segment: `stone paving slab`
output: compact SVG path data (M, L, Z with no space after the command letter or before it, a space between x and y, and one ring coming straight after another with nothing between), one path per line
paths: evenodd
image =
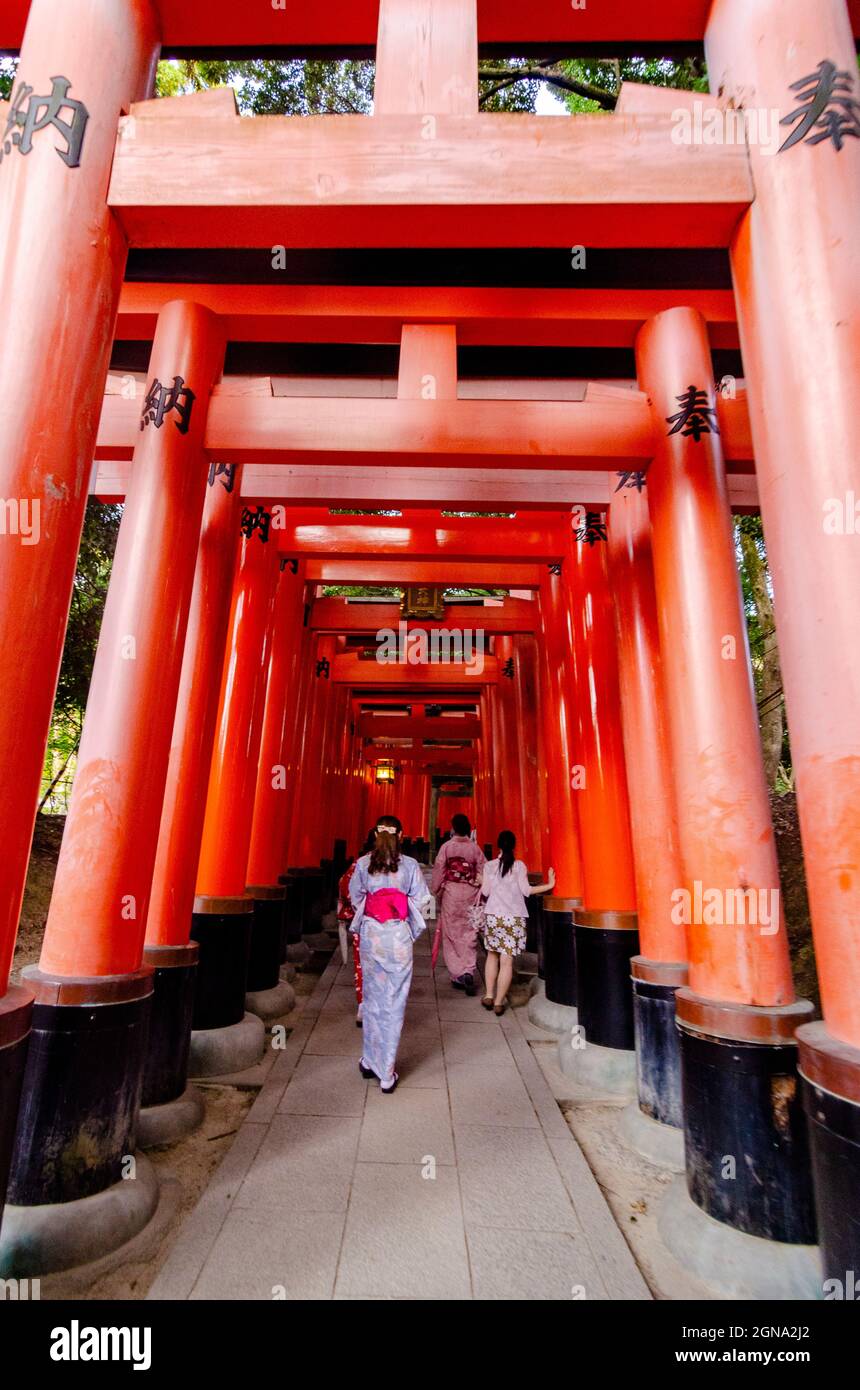
M471 1287L457 1173L453 1167L438 1166L434 1178L424 1178L420 1165L358 1163L355 1173L336 1287L339 1294L369 1294L418 1299L470 1299Z
M443 1089L414 1089L398 1091L397 1107L392 1106L393 1097L382 1095L377 1087L372 1087L368 1091L358 1151L359 1162L411 1164L417 1168L429 1159L438 1164L454 1165L455 1160L453 1135L448 1097Z
M402 1084L388 1097L357 1073L362 1033L355 1027L351 972L336 951L313 993L296 1013L289 1038L268 1066L264 1083L230 1150L181 1231L148 1297L169 1299L506 1300L650 1298L650 1293L578 1145L570 1132L523 1029L525 1010L510 1010L500 1019L452 988L443 967L430 976L428 936L417 943L415 980L398 1061Z

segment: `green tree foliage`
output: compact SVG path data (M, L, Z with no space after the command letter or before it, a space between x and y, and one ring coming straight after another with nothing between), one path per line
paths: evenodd
M785 790L791 788L790 751L784 713L784 701L780 661L776 635L772 593L761 518L755 515L735 518L736 548L749 641L751 661L760 721L764 762L769 785Z
M5 100L9 98L11 92L16 65L16 60L9 58L4 58L0 57L0 100Z
M238 61L166 60L159 63L156 92L160 96L173 96L225 85L235 88L240 112L244 115L275 115L370 114L373 94L374 63L368 61L274 60L255 59Z
M43 796L49 809L64 810L70 770L80 739L86 703L122 511L122 507L90 501L86 512L65 640L63 656L47 750L43 779Z

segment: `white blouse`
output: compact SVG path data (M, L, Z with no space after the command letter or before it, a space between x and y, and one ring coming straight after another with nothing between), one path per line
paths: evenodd
M513 866L505 876L501 875L501 857L486 864L483 873L482 894L487 894L487 900L483 910L489 915L502 918L512 917L526 919L528 915L526 899L531 893L527 868L523 861L515 859Z

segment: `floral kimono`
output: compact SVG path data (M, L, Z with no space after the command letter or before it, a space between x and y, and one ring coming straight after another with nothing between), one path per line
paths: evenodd
M477 932L474 911L479 899L481 874L486 861L483 852L473 840L464 836L452 836L441 848L435 860L430 890L439 898L441 939L445 964L453 981L461 981L466 974L474 977L476 971Z
M370 854L358 859L349 885L350 897L356 912L349 929L359 937L363 993L363 1043L362 1066L374 1072L384 1090L392 1089L395 1081L395 1063L412 976L413 962L413 942L425 930L426 924L419 907L428 894L417 860L401 855L397 871L369 875Z

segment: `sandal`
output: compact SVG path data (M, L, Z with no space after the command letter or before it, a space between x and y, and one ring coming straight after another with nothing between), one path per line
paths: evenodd
M490 1011L494 1008L494 1001L492 996L486 996L481 999L481 1006Z
M394 1075L394 1079L390 1087L386 1088L380 1085L380 1090L383 1095L391 1095L395 1090L399 1081L399 1076L395 1071Z
M507 999L501 1004L494 1004L493 1007L495 1015L501 1017L506 1012L507 1006Z
M372 1069L365 1067L361 1061L359 1064L359 1069L361 1074L364 1079L378 1079L376 1074Z

